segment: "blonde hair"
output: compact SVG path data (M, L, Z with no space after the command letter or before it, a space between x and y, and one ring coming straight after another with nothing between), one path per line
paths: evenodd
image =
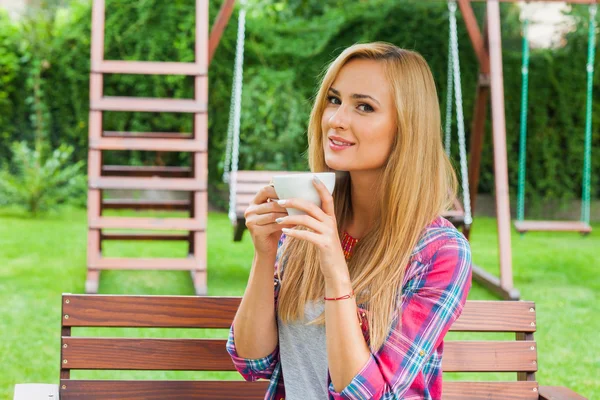
M377 352L385 341L395 319L401 322L397 308L406 268L413 250L426 227L450 206L456 190L456 175L442 147L439 102L433 77L425 60L417 52L401 49L385 42L353 45L345 50L329 65L324 75L312 109L308 130L308 155L310 170L314 172L335 172L326 165L322 142L324 140L321 122L326 104L328 91L342 67L351 60L360 59L375 60L383 64L397 110L397 130L388 160L382 168L381 179L375 186L374 191L379 210L383 210L374 222L373 228L355 246L348 267L357 302L365 305L370 333L370 349ZM320 270L318 249L311 242L287 238L281 250L285 266L278 302L278 314L281 321L288 322L304 318L304 309L307 301L322 299L325 291L324 280ZM350 194L351 180L347 173L337 180L333 195L339 234L352 214ZM311 324L324 324L324 314L320 314ZM279 274L283 262L279 262Z

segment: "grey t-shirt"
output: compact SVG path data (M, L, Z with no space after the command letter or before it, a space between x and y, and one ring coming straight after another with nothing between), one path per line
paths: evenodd
M306 325L306 323L318 317L324 310L324 301L308 302L305 308L305 322L296 321L288 324L283 323L278 319L278 327L280 358L285 385L286 399L291 400L313 400L328 399L328 367L325 325Z

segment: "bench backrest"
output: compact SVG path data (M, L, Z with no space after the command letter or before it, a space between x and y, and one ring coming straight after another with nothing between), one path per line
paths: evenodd
M64 294L62 300L61 373L60 400L79 399L106 399L121 398L146 400L159 399L263 399L269 382L219 381L131 381L81 380L69 379L72 370L137 370L236 371L226 350L224 339L172 338L129 338L75 337L70 334L73 327L194 328L229 328L242 298L236 297L159 296L77 295ZM516 332L516 341L458 341L446 340L444 352L444 372L516 372L517 380L506 382L444 382L444 400L505 399L538 399L538 386L533 375L537 369L537 347L532 335L536 328L535 307L533 302L469 301L460 317L452 327L452 331L473 332Z
M243 218L245 211L260 189L269 184L273 176L278 175L297 174L303 172L275 171L237 171L236 194L236 214L239 218Z

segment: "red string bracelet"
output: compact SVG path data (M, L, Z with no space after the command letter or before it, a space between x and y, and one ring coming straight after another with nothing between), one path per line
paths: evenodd
M354 296L354 292L352 289L351 293L340 297L334 298L330 298L324 297L324 300L337 300L348 299Z

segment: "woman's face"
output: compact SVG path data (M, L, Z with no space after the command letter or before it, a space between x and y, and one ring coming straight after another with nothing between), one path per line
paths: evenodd
M327 94L327 104L322 117L323 144L326 164L334 170L343 171L375 170L381 168L387 161L394 138L397 132L396 111L391 91L385 75L382 63L372 60L356 59L349 62L342 67ZM336 145L332 140L350 142L349 146Z

